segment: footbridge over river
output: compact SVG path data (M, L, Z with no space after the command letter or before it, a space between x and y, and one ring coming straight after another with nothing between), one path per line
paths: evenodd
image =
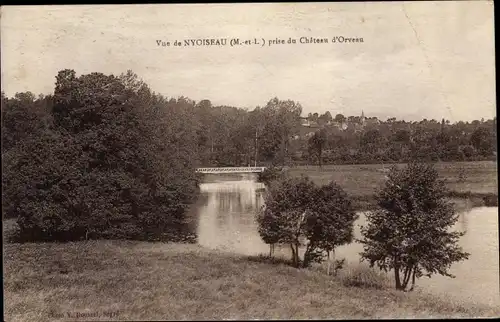
M265 167L211 167L209 168L197 168L196 171L197 173L212 174L217 174L238 173L258 173L262 172L267 168Z

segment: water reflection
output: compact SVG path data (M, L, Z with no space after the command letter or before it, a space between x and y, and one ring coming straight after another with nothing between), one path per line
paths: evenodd
M244 178L239 181L224 181L212 183L205 183L200 186L202 193L208 196L206 203L200 206L199 210L198 239L199 243L207 247L245 254L253 254L265 252L268 246L263 243L257 232L257 225L255 221L255 213L263 204L263 196L257 191L264 188L263 184Z
M198 209L198 241L201 245L211 248L248 255L269 253L269 246L264 243L259 236L255 219L255 213L263 204L263 196L258 192L264 188L263 184L255 182L254 178L247 176L238 181L233 180L201 184L201 192L206 195ZM500 305L499 284L499 258L498 235L498 208L475 208L470 211L461 213L455 229L466 232L460 242L465 251L471 253L470 259L453 265L450 272L456 275L455 279L433 275L432 279L422 278L417 285L426 290L462 299L493 305ZM359 263L359 254L362 250L362 246L359 242L337 248L336 258L345 258L348 263L355 264ZM361 212L360 217L355 226L355 237L360 238L360 231L359 226L366 224L365 217ZM275 255L290 257L290 251L286 245L275 249Z

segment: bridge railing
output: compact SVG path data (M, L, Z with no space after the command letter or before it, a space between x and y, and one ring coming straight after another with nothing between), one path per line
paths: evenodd
M211 167L209 168L200 168L196 169L196 172L201 173L257 173L262 172L267 168L263 167Z

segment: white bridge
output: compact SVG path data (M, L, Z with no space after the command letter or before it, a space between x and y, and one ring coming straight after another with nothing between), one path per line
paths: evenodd
M262 172L267 168L263 167L215 167L211 168L200 168L196 169L196 173L213 174L234 173L258 173Z

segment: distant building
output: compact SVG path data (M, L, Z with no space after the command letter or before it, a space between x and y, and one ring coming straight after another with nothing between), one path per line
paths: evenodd
M315 128L319 127L319 124L315 121L309 121L310 125L310 127L314 127Z
M308 118L306 117L302 117L300 118L301 120L301 125L306 127L310 127L311 125L311 124Z
M371 117L373 118L369 118L365 119L365 125L379 125L380 123L380 121L375 117Z
M361 123L361 124L354 123L352 124L351 125L355 133L361 132L365 130L364 129L365 125Z
M343 131L347 130L348 126L348 123L346 122L342 122L332 121L331 125L341 131Z
M355 127L356 131L359 131L363 129L367 126L375 126L380 124L380 122L377 117L366 117L363 110L362 111L361 115L359 118L359 122Z

